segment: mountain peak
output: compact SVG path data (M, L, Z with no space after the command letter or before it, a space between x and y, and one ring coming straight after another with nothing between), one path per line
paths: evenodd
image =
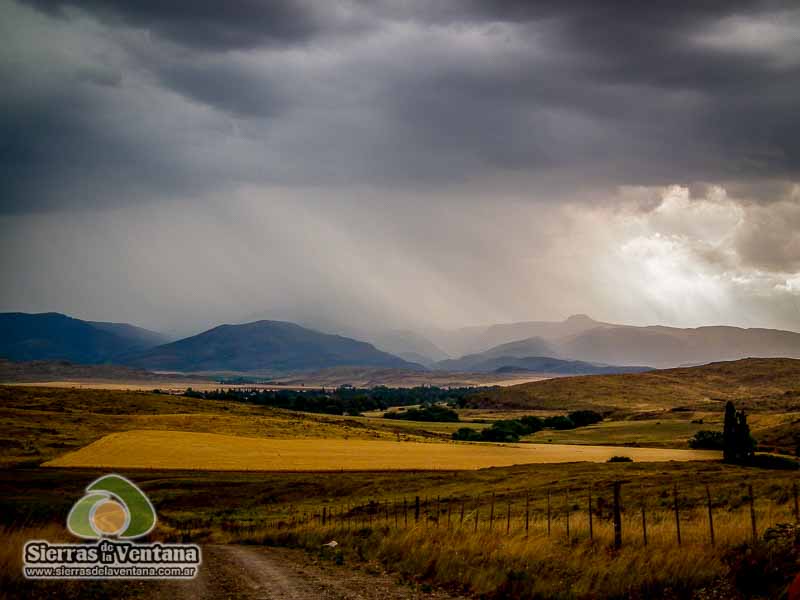
M565 321L567 323L593 323L595 322L592 318L585 314L575 314L568 317Z

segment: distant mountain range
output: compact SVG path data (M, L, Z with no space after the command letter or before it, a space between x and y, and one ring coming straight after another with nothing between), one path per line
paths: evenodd
M455 348L471 348L461 359L436 363L438 368L454 368L477 364L487 359L505 355L520 358L528 356L545 356L595 364L628 366L649 365L655 368L668 368L753 357L777 357L800 358L800 333L773 329L712 326L686 329L660 326L641 327L598 322L585 315L576 315L560 322L527 322L468 328L447 332L435 332L432 339L445 350L452 353Z
M652 370L650 366L625 366L601 365L580 361L565 360L544 356L534 356L518 357L505 355L479 360L475 360L483 355L470 355L461 359L444 361L437 363L436 367L451 371L506 373L528 373L569 375L637 373Z
M636 372L651 368L667 368L752 357L777 357L800 358L800 334L788 331L715 326L686 329L658 326L640 327L599 322L581 314L559 322L536 321L467 328L448 332L434 331L426 335L401 329L363 335L373 344L350 337L323 333L285 321L263 320L237 325L225 325L170 343L160 334L128 324L84 321L55 313L0 313L0 357L15 361L65 360L78 364L114 364L161 371L198 372L241 372L282 373L344 367L366 367L420 371L426 368L442 371L488 373L595 374ZM470 348L459 358L449 358L456 348Z
M258 321L239 325L222 325L197 335L124 357L125 364L155 370L190 372L228 371L233 372L283 372L318 369L340 366L360 366L423 370L422 366L378 350L373 345L346 337L321 333L292 323L279 321Z
M24 313L0 313L0 356L15 361L48 360L67 360L74 363L89 364L99 364L117 361L123 355L152 347L165 342L166 338L160 334L127 324L83 321L57 313L28 314Z

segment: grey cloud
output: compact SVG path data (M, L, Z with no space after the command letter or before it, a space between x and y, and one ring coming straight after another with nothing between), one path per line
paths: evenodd
M222 2L203 0L192 2L190 6L179 0L25 0L30 4L54 16L68 17L68 9L80 9L91 13L111 25L125 25L147 29L167 39L192 48L222 51L234 48L250 48L269 43L285 44L308 39L320 30L321 23L317 22L310 2L299 2L291 0L238 0Z
M26 119L26 90L11 88L23 114L6 111L4 129L23 142L7 146L6 156L15 155L15 167L7 163L5 207L31 196L29 185L39 171L64 175L64 183L32 194L45 206L69 201L73 187L91 178L100 188L110 169L102 166L118 156L131 176L111 182L116 192L105 197L158 197L194 194L239 183L278 184L431 186L457 184L503 172L526 173L529 178L562 179L557 188L574 187L577 179L605 186L620 184L660 185L701 180L796 179L800 170L800 139L796 106L800 101L800 65L776 65L759 53L739 53L697 42L698 37L732 15L759 19L786 8L786 3L723 2L658 5L542 2L429 3L349 3L262 2L202 3L189 10L174 2L42 2L33 3L53 18L52 27L69 28L87 18L98 18L125 59L115 73L80 64L83 80L123 85L116 97L101 98L107 111L117 111L118 119L98 123L86 114L59 108L61 95L94 104L95 100L69 82L40 107L45 114ZM152 111L174 111L174 121L205 132L190 136L174 135L165 149L163 131L149 130L138 112L147 103ZM49 139L60 136L36 127L13 135L17 123L57 120L70 138L82 140L72 154L54 158ZM198 139L228 148L214 165L196 159ZM174 92L213 111L189 124L191 110L164 98ZM146 28L153 36L144 39L129 28ZM128 126L136 127L136 148L131 148Z
M0 80L0 233L2 272L12 274L0 295L0 308L89 311L81 316L193 327L291 305L303 320L389 322L398 327L564 316L585 311L600 319L700 324L724 313L730 321L787 326L797 322L792 275L800 268L797 237L800 170L800 64L792 36L738 43L738 23L800 25L800 13L787 2L410 2L163 2L0 0ZM98 305L73 283L99 275L113 301ZM660 185L693 185L688 202L666 206ZM197 290L203 301L184 308L185 289ZM12 256L25 257L31 268L18 270ZM727 190L728 199L714 200L717 185ZM87 260L86 239L99 250ZM108 304L122 314L101 313ZM45 305L57 296L64 306Z

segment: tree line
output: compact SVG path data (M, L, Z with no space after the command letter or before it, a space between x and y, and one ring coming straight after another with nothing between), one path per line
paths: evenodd
M368 411L385 410L394 406L425 405L433 405L441 403L455 406L462 405L466 396L475 392L490 389L469 387L455 388L444 388L433 386L421 386L410 388L396 388L381 386L366 389L344 386L332 389L275 390L252 388L233 388L202 391L187 389L183 396L201 399L237 401L263 406L323 414L356 416Z

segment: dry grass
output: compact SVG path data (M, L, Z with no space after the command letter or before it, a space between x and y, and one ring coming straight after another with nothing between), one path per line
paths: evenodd
M698 597L699 590L725 590L721 598L739 597L728 580L729 570L724 558L735 546L751 540L749 511L740 510L718 511L715 517L716 546L710 545L708 522L703 510L689 510L682 514L682 545L677 544L674 516L671 512L659 511L649 514L647 546L643 541L640 514L634 510L623 517L623 548L612 550L613 527L609 520L595 516L591 541L586 514L573 514L570 519L570 537L566 536L566 519L562 516L552 521L549 535L546 521L540 514L531 519L527 534L520 514L511 520L511 533L506 533L505 513L491 528L485 519L480 521L478 532L473 529L475 510L467 512L465 523L424 520L404 528L402 518L397 527L392 515L387 519L378 513L372 523L362 515L323 526L314 520L294 527L272 526L245 532L224 532L217 535L220 541L296 545L316 550L332 538L338 541L345 560L379 560L411 578L420 579L483 597L600 598ZM787 507L759 503L756 518L763 526L794 521Z
M739 407L750 411L767 410L798 411L800 407L800 360L776 358L772 359L746 359L690 368L672 369L633 374L584 376L556 379L513 386L491 391L476 393L472 401L475 406L559 410L586 408L628 411L661 410L679 406L688 406L698 410L721 410L727 400L733 400Z
M409 427L389 421L358 419L296 412L249 405L237 402L205 400L145 392L110 390L66 389L0 386L0 466L40 463L91 443L112 432L147 429L203 432L242 436L273 438L407 439L414 440L437 439L437 434L426 431L423 427Z
M263 439L213 434L170 431L139 430L111 434L81 449L47 462L44 466L63 467L134 468L289 471L322 470L433 470L473 469L521 464L586 461L604 462L616 454L623 453L638 461L698 460L719 458L719 452L705 451L639 448L622 449L606 446L564 446L560 445L463 443L435 444L411 442L377 441L330 439Z

